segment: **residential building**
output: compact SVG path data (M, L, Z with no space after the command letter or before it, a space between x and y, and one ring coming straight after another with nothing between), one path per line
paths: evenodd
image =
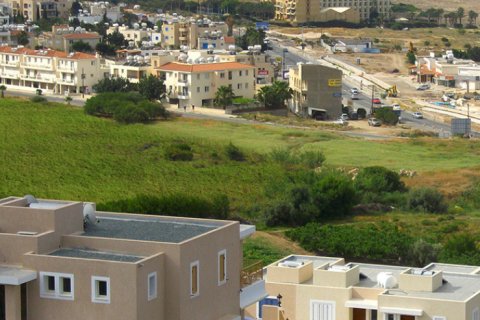
M480 270L479 266L454 265L433 263L421 268L416 268L347 262L342 258L291 255L264 268L264 276L267 291L270 296L253 307L247 309L247 314L254 319L273 320L287 319L304 320L439 320L474 320L480 318Z
M69 16L71 7L73 0L54 0L50 1L46 0L3 0L3 2L12 8L13 15L22 15L27 20L37 21L38 19L43 18L49 19L54 18L60 18L67 19Z
M364 21L369 19L372 12L378 12L379 16L384 19L389 19L391 10L391 0L366 0L362 1L352 0L276 0L275 5L275 19L278 20L288 21L294 23L319 22L340 19L347 22L351 22L355 23L357 20Z
M87 6L90 16L101 16L103 20L104 15L105 17L113 22L117 22L123 15L122 15L120 6L114 5L107 1L93 2L87 2L89 1L83 3ZM84 9L81 13L85 13Z
M9 26L10 22L10 17L12 14L12 8L8 5L4 3L0 3L0 26Z
M11 197L0 200L2 262L0 266L0 287L2 294L0 300L0 310L5 311L5 319L12 320L23 319L36 320L53 319L186 320L241 320L244 308L266 297L264 281L258 278L242 287L242 240L256 231L254 226L240 225L235 221L228 221L101 212L96 212L94 204L85 202L38 200L31 196L21 198Z
M67 25L54 25L51 32L44 32L36 38L36 44L43 47L58 50L64 51L68 53L72 51L72 46L75 42L79 42L81 41L88 44L92 49L92 51L95 50L96 45L101 41L102 37L96 32L88 32L84 29L80 27L74 28Z
M377 48L373 48L373 43L371 39L354 39L338 38L333 39L322 39L321 42L322 46L328 49L333 53L338 52L344 52L344 53L348 52L369 53L380 53L380 50Z
M135 56L127 56L126 61L117 62L110 65L110 76L114 78L124 78L128 80L133 83L138 83L142 78L146 77L150 74L153 74L153 70L152 66L150 62L150 57L144 57L140 55Z
M225 39L221 42L221 38L228 34L228 26L223 22L214 22L208 19L190 20L179 20L179 18L174 18L171 20L165 22L162 26L162 46L165 48L180 48L181 46L185 46L191 49L198 49L200 44L204 50L204 43L207 43L206 46L208 48L209 43L204 40L204 42L199 41L199 38L212 38L210 41L214 38L219 40L221 45L221 43L225 44Z
M255 93L255 88L254 67L250 65L234 62L227 62L221 63L209 62L204 58L198 58L195 62L190 59L186 62L172 62L164 64L157 69L165 84L168 98L170 103L181 107L194 105L197 106L212 106L217 89L222 86L230 86L237 97L253 98ZM187 59L186 55L178 57L180 61Z
M143 27L138 24L135 24L135 28L130 28L127 26L121 26L115 25L111 27L107 30L107 35L108 35L114 32L118 32L122 34L126 41L132 42L132 47L141 46L142 41L146 41L146 40L150 39L150 35L152 32L152 30L146 28L146 23Z
M289 107L291 111L299 115L312 117L321 120L328 120L337 119L342 113L342 71L337 69L321 65L309 64L299 64L289 70L289 86L293 92L292 97L289 101Z
M5 85L12 88L35 91L37 88L49 93L64 94L86 92L90 92L93 85L103 78L103 74L99 57L93 55L82 53L72 53L68 54L64 52L52 50L35 50L19 47L0 46L0 82Z

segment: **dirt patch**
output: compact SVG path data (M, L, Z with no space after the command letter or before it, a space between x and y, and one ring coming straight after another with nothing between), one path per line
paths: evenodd
M341 53L335 54L335 58L336 58L363 69L368 73L373 74L381 72L387 73L394 76L394 73L399 73L406 74L408 71L405 61L405 55L400 53L378 54L352 53ZM360 65L356 65L357 58L361 59L360 60Z
M282 248L282 249L287 251L292 254L309 255L313 255L315 254L305 250L299 246L294 242L290 240L285 237L282 231L256 231L252 238L261 238L267 241L276 247Z

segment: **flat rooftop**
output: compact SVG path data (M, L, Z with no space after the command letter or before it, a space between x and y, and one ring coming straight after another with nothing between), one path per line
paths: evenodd
M307 263L308 262L312 262L313 266L314 269L321 266L327 264L325 263L333 264L337 262L343 258L330 257L312 256L293 255L277 262L283 262L290 261Z
M473 274L477 273L480 268L479 266L457 265L452 264L436 263L432 263L424 268L425 270L434 271L441 271L444 273L471 274Z
M206 233L225 225L225 223L190 219L179 219L156 216L149 217L128 215L124 214L116 215L113 214L103 215L97 212L99 223L94 225L87 225L85 231L81 236L94 237L111 238L159 242L174 243L179 243L184 241Z
M87 259L104 260L122 262L136 262L141 260L145 257L133 255L111 252L99 251L90 249L78 248L62 248L47 254L51 256L67 257Z

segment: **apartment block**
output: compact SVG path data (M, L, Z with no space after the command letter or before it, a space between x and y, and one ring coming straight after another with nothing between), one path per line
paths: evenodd
M302 116L308 117L312 117L319 120L326 120L337 119L342 113L342 71L337 69L321 65L309 64L299 64L289 70L289 86L293 92L292 99L289 100L289 107L291 111Z
M265 268L264 275L268 297L246 311L252 319L275 320L285 319L306 320L475 320L480 318L480 267L473 266L432 263L423 268L417 268L347 262L342 258L291 255L274 263Z
M37 21L38 19L43 18L49 19L54 18L61 18L66 19L69 17L71 6L74 0L54 0L50 1L46 0L3 0L3 2L11 7L13 15L22 15L27 20Z
M368 20L372 12L376 11L382 19L389 19L391 12L391 0L276 0L275 5L275 19L296 23L317 22L322 22L339 19L348 22L356 23L360 21Z
M138 83L142 78L146 77L151 74L154 74L154 71L150 61L150 57L144 57L140 55L132 56L127 56L126 61L119 61L114 63L110 65L110 76L114 78L124 78L128 80L133 83Z
M62 94L86 92L91 92L91 87L104 77L103 76L99 57L93 55L77 52L68 54L62 51L48 50L36 50L20 47L0 46L0 82L8 87L19 89L35 91L37 88L49 93Z
M221 44L221 38L227 35L228 27L224 22L215 22L205 19L200 19L196 21L194 19L189 21L185 20L180 20L176 17L170 21L166 21L162 26L162 46L165 48L180 48L181 46L185 46L191 49L197 49L200 44L204 50L211 44L204 40L199 42L199 38L205 39L206 38L219 38Z
M96 32L88 32L84 29L80 27L74 28L67 25L54 25L51 32L44 32L36 38L37 45L56 50L66 51L68 53L72 51L72 46L75 42L79 42L81 41L88 44L94 51L97 44L101 41L102 37Z
M179 107L202 106L212 106L216 91L221 86L228 86L232 88L235 96L247 98L253 98L255 93L255 88L254 67L250 65L234 62L225 62L223 63L208 61L204 58L200 58L192 63L188 62L171 62L163 65L158 68L159 75L164 79L168 98L170 103ZM185 57L179 57L186 59L186 54Z
M2 262L0 268L0 310L4 310L3 319L10 320L78 319L159 320L243 320L243 309L266 296L264 281L259 279L242 287L241 282L242 256L241 241L254 232L255 226L241 225L237 222L215 220L99 212L92 203L68 201L39 200L31 196L11 197L0 200L0 214L1 228L0 237Z

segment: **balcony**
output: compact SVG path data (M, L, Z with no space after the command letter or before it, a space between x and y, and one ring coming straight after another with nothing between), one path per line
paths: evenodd
M55 79L51 77L43 77L39 75L34 76L22 74L20 76L21 79L34 81L41 82L45 82L54 83L55 81Z
M77 70L77 69L72 67L64 66L59 65L57 68L58 71L71 73L75 73Z
M75 84L75 80L73 79L68 79L58 78L57 81L57 83L62 84L73 85Z
M177 81L178 85L187 85L188 83L188 79L186 79L178 78Z
M2 61L0 64L4 66L15 67L19 67L19 61Z
M49 65L36 64L32 64L28 63L29 64L23 64L23 67L29 69L49 70L52 70L53 72L53 66L51 64Z
M241 277L240 281L241 285L240 300L240 308L243 309L263 299L268 295L265 289L265 282L262 278L263 274L263 261L254 261L248 262L244 261L244 266L241 271Z
M187 94L189 93L184 92L183 93L179 93L177 96L178 99L182 99L187 100L185 99L190 99L189 95Z

